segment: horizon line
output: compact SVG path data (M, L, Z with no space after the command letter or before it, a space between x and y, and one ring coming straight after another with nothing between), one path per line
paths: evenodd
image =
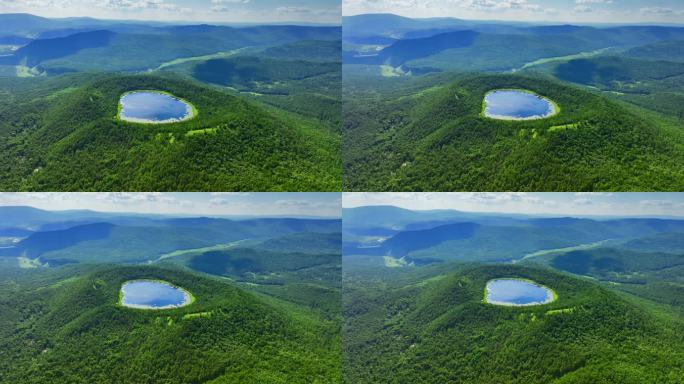
M670 216L666 215L631 215L609 214L601 214L587 215L567 213L527 213L517 212L495 211L489 211L467 210L452 208L409 209L397 205L387 204L371 204L369 205L363 205L348 207L342 207L342 210L363 208L380 207L387 207L400 209L412 212L423 212L448 211L472 214L491 215L499 215L536 216L550 216L556 218L623 218L646 219L648 218L659 219L684 220L684 215L681 216L675 215Z
M461 18L454 16L440 16L418 17L405 16L401 14L389 12L372 12L368 13L341 14L343 19L351 17L375 15L383 15L399 17L411 20L454 20L478 22L500 23L523 24L542 24L565 25L613 25L628 26L632 25L637 26L641 25L662 26L677 26L684 27L684 22L666 22L650 21L623 23L607 21L587 22L575 21L543 20L544 19L520 21L518 20L496 19L484 18L480 19L476 18Z
M341 19L339 23L331 22L320 22L298 21L265 21L261 22L257 21L220 21L171 19L167 20L141 19L102 18L90 16L49 17L29 12L0 12L0 15L26 15L51 20L61 20L88 19L100 21L117 22L151 23L162 24L172 24L190 23L193 25L198 25L202 24L211 25L259 25L263 26L274 25L285 26L289 25L296 26L316 26L341 27Z

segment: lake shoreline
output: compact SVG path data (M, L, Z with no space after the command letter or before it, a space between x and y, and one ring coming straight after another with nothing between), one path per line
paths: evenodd
M134 280L130 280L123 283L119 291L119 296L118 305L123 307L136 309L149 310L161 310L182 308L191 305L197 300L188 290L164 280L154 279L136 279ZM147 305L124 303L124 299L125 289L128 284L138 282L148 282L166 285L178 290L182 293L184 298L182 303L180 304L167 305L158 307Z
M497 278L487 281L485 285L483 302L487 304L510 307L524 307L542 305L553 303L558 299L558 295L553 289L529 279L523 278L511 277L509 278ZM520 304L503 301L489 299L490 293L492 293L490 286L490 283L497 281L505 281L503 280L514 281L518 281L530 284L547 292L547 296L545 300Z
M130 123L153 125L178 123L188 121L197 117L198 113L197 109L191 102L165 91L157 90L136 90L123 93L120 97L118 105L117 116L116 115L117 120ZM129 117L122 115L124 100L125 97L136 93L153 93L167 96L176 101L183 103L185 106L185 113L182 117L159 120L152 120L143 118Z
M484 94L481 111L480 115L483 117L496 120L517 121L525 121L546 119L560 114L561 110L560 106L554 101L533 91L519 88L499 88L488 91ZM532 95L549 104L549 110L547 113L540 115L535 115L524 117L520 117L490 113L488 113L488 97L492 94L498 92L520 92Z

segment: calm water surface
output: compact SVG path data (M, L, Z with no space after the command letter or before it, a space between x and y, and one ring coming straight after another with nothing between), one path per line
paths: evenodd
M485 97L485 116L492 118L503 119L538 119L548 117L557 113L556 108L551 101L538 95L516 90L497 90L488 93Z
M502 305L509 305L518 306L544 304L548 303L554 300L553 292L548 288L526 281L515 279L496 279L488 282L486 288L486 299L488 303Z
M147 280L136 280L124 283L121 288L122 294L122 305L135 308L160 309L173 308L183 306L190 303L190 294L184 290L162 282Z
M147 91L140 91L124 94L121 98L121 111L120 116L122 120L136 122L159 123L167 123L185 120L191 118L193 113L192 108L188 103L176 98L162 93Z

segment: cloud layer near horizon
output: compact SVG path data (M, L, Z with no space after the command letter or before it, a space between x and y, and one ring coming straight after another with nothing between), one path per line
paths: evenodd
M48 210L90 210L108 212L171 214L212 216L298 216L339 217L341 213L341 193L172 193L139 193L117 192L95 193L61 193L39 192L37 193L0 193L0 206L13 206L22 205Z
M0 13L24 12L46 17L91 17L105 19L119 19L169 21L194 21L252 23L298 22L339 24L341 15L341 0L0 0Z
M585 23L617 22L624 23L682 23L684 16L684 4L679 0L345 0L343 10L344 16L368 13L392 13L409 17L453 17L467 19L529 21L555 21Z
M684 193L516 193L463 192L465 193L343 193L343 208L373 205L390 205L413 210L428 210L451 209L473 212L481 212L549 215L590 216L684 216Z

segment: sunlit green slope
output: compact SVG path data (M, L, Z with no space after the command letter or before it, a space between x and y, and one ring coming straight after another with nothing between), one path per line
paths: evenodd
M313 313L285 302L246 292L230 283L176 270L147 267L99 267L89 272L81 267L33 274L26 272L3 277L4 284L0 284L0 382L5 383L218 383L340 383L339 332L334 322L321 319ZM127 308L118 305L120 287L123 282L140 278L165 280L188 290L197 301L183 308L164 310L143 310Z
M423 271L387 272L382 284L353 274L346 276L344 301L345 339L344 382L349 383L555 383L679 383L684 377L684 341L682 334L684 323L670 312L662 311L612 292L593 282L547 270L508 266L458 267L455 272L446 272L454 268L442 268L445 272L426 279ZM484 290L488 279L514 277L531 279L553 289L558 295L557 300L550 304L526 307L508 307L483 303Z
M352 85L345 99L344 148L345 190L436 190L441 191L464 190L500 191L509 190L560 191L611 190L681 190L683 177L681 165L684 160L684 136L663 118L648 115L592 92L543 78L512 75L443 75L403 81L376 81L381 93ZM526 121L496 120L482 116L483 98L488 91L502 88L519 88L533 91L556 102L560 108L560 113L550 118Z
M321 122L277 109L264 107L201 84L173 76L125 75L101 75L85 77L76 75L47 81L36 80L29 83L7 80L4 86L11 96L0 104L0 148L0 189L11 190L259 190L338 190L341 182L339 135ZM116 119L119 98L125 91L150 89L166 91L191 102L198 109L198 117L184 122L161 125L127 123Z

